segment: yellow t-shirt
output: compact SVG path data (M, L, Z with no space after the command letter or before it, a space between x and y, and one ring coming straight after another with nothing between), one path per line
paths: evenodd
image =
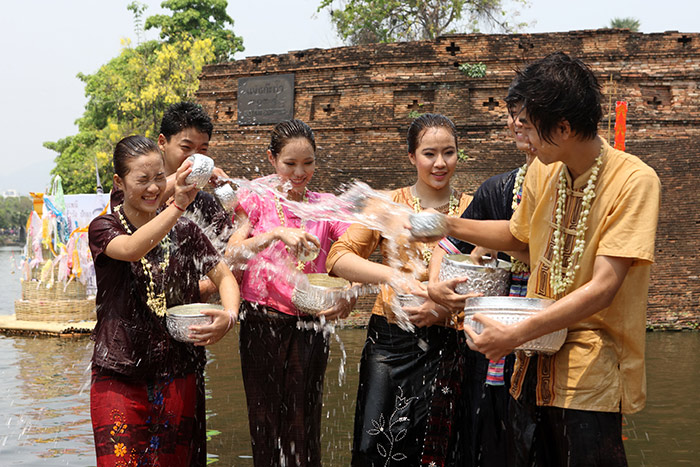
M427 244L416 242L397 245L392 245L381 236L381 232L370 229L360 224L353 224L346 231L332 246L326 261L326 269L330 272L338 259L348 253L353 253L367 260L379 245L382 256L382 264L398 268L403 272L413 274L417 280L424 281L428 280L427 266L423 261L423 251L427 249L432 252L437 242ZM396 322L396 318L392 310L393 291L388 285L383 285L371 313L385 316L389 322ZM410 191L410 186L394 190L390 194L391 200L397 203L404 204L414 210L414 201ZM460 195L459 204L456 215L459 216L467 207L473 197L464 193Z
M644 359L647 299L650 270L654 257L654 246L660 200L660 182L655 172L638 158L613 148L604 141L602 162L588 219L584 250L574 282L567 292L571 292L591 280L596 256L631 257L634 261L610 306L569 327L566 341L560 351L550 357L540 355L538 362L537 404L582 410L633 413L644 408L646 396L646 380ZM532 271L528 285L527 297L548 298L562 298L551 293L549 272L552 255L552 240L559 174L563 164L555 163L547 166L536 160L529 169L525 180L522 201L510 222L510 230L516 238L529 244ZM592 168L572 183L567 170L567 200L564 218L566 240L563 257L568 261L572 250L584 189ZM511 395L519 397L529 358L519 352L511 384Z

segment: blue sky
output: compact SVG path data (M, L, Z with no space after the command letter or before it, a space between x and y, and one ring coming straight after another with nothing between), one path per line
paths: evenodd
M121 38L135 38L132 16L125 6L132 0L26 0L22 2L5 0L0 17L0 41L3 45L0 79L1 99L4 112L0 113L0 138L3 143L2 169L0 173L0 193L12 188L23 194L45 190L56 153L42 147L43 141L54 141L78 131L73 122L82 115L85 100L83 85L76 77L78 72L91 73L119 53ZM315 13L320 0L229 0L228 13L235 21L234 32L243 37L246 50L235 58L315 48L326 48L343 45L336 36L326 13ZM611 18L632 16L641 21L641 32L660 32L674 30L684 32L700 32L700 3L693 0L667 0L663 3L625 0L610 1L594 0L572 2L557 0L530 0L528 8L522 10L519 20L532 24L524 32L543 32L593 29L606 26ZM140 0L148 6L146 16L160 12L160 0Z

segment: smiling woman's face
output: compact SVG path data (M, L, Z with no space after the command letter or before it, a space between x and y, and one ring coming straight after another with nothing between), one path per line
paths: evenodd
M458 157L456 143L454 136L446 127L428 127L421 134L414 154L409 154L410 161L416 168L419 182L428 187L438 191L448 185L457 165Z
M299 137L289 140L275 157L269 150L268 153L268 159L275 169L276 173L285 181L289 181L292 186L292 191L302 194L313 175L315 170L315 152L310 142L305 137Z

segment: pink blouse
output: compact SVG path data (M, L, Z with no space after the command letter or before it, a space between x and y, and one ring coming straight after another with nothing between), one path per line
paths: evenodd
M247 262L241 282L241 296L244 300L273 308L285 314L296 315L300 314L291 302L291 298L294 287L293 280L298 262L297 258L289 253L283 241L276 241L260 252ZM247 215L251 225L249 238L272 230L282 225L273 195L262 197L254 193L248 192L240 195L237 210L243 210ZM326 273L326 259L332 243L344 233L350 224L337 221L320 221L311 220L303 222L305 231L316 236L320 244L319 253L315 260L307 263L304 268L303 273ZM284 215L284 227L301 228L302 220L281 204ZM307 191L308 202L313 204L333 195Z

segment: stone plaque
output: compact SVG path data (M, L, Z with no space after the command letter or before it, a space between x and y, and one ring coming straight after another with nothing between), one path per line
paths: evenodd
M294 73L243 78L238 79L238 125L246 125L274 124L293 118L294 110Z

